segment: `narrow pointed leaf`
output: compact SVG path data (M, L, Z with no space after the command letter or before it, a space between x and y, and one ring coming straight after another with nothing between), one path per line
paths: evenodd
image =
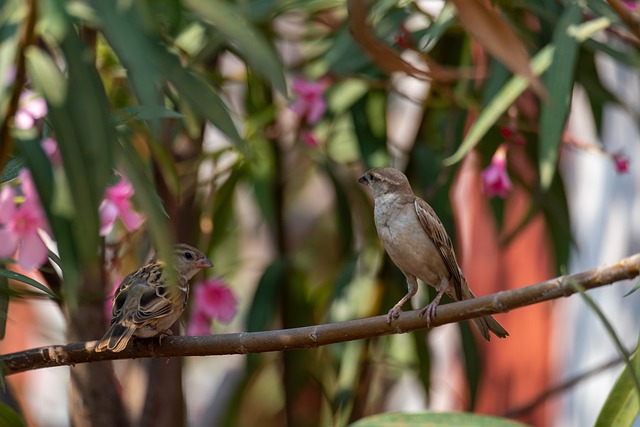
M59 298L48 288L46 286L31 278L22 274L2 268L0 268L0 277L17 281L26 284L35 288L43 292L53 299L58 300ZM2 284L0 281L0 287ZM1 312L1 306L0 309Z
M553 61L545 75L544 80L549 93L549 100L542 104L540 122L539 163L540 180L542 189L546 190L550 186L554 176L559 153L559 148L570 106L573 88L573 83L579 45L572 33L580 22L582 18L582 8L577 1L573 1L560 18L556 26L553 37L553 43L556 47L553 57Z
M210 23L227 38L235 42L244 59L252 68L256 72L271 81L275 88L283 94L288 94L282 66L272 46L268 43L266 38L249 22L241 15L234 10L230 3L214 0L187 0L185 4Z
M502 115L524 91L528 86L526 79L521 76L515 76L510 79L481 112L477 119L469 130L460 146L456 152L448 158L444 159L443 163L448 166L452 165L463 159L465 155L477 145L487 132L497 121ZM541 74L550 66L554 50L553 46L548 45L537 53L531 62L533 73L537 75Z

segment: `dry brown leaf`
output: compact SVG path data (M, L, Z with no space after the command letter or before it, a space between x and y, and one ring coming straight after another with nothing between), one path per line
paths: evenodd
M530 58L524 45L513 30L500 16L496 9L488 6L486 0L451 0L456 7L458 20L468 33L477 39L480 44L493 56L500 61L515 74L519 74L528 79L532 87L541 98L546 99L547 95L543 84L533 73L530 67Z
M430 70L421 70L415 67L403 59L399 54L379 40L375 35L367 22L368 9L365 0L350 0L347 2L349 14L349 26L351 34L354 39L371 59L373 63L385 71L390 72L401 71L413 77L423 80L447 82L456 81L462 78L470 78L475 76L472 72L462 72L441 66L427 56L423 53L420 54L426 61Z

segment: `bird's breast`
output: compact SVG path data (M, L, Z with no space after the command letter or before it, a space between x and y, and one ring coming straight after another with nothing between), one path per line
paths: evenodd
M393 204L388 199L386 203L376 204L374 211L374 218L379 236L389 256L402 272L418 277L428 284L434 285L438 283L441 277L449 277L448 271L437 248L422 226L417 216L413 203Z

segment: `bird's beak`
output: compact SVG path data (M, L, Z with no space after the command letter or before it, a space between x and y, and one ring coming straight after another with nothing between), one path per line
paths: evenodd
M368 182L366 178L366 175L362 175L357 181L361 184L366 185L368 185Z
M206 257L202 259L198 260L195 266L202 269L214 267L213 263L207 258Z

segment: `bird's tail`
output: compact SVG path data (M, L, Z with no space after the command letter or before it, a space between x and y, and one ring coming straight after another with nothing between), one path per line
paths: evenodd
M490 341L490 337L489 332L490 331L498 337L503 338L509 336L508 332L503 328L499 322L495 320L492 316L484 316L484 317L472 319L474 323L481 334L487 341ZM466 289L469 293L468 295L464 295L465 299L475 298L475 296L471 290L466 285ZM466 294L464 290L465 287L463 287L463 293Z
M509 335L507 331L491 316L485 316L485 317L473 319L474 323L483 337L488 341L490 340L489 330L498 337L503 339Z
M95 351L100 352L107 350L114 352L120 352L126 347L136 329L135 325L126 326L118 323L112 325L101 340L96 344Z

